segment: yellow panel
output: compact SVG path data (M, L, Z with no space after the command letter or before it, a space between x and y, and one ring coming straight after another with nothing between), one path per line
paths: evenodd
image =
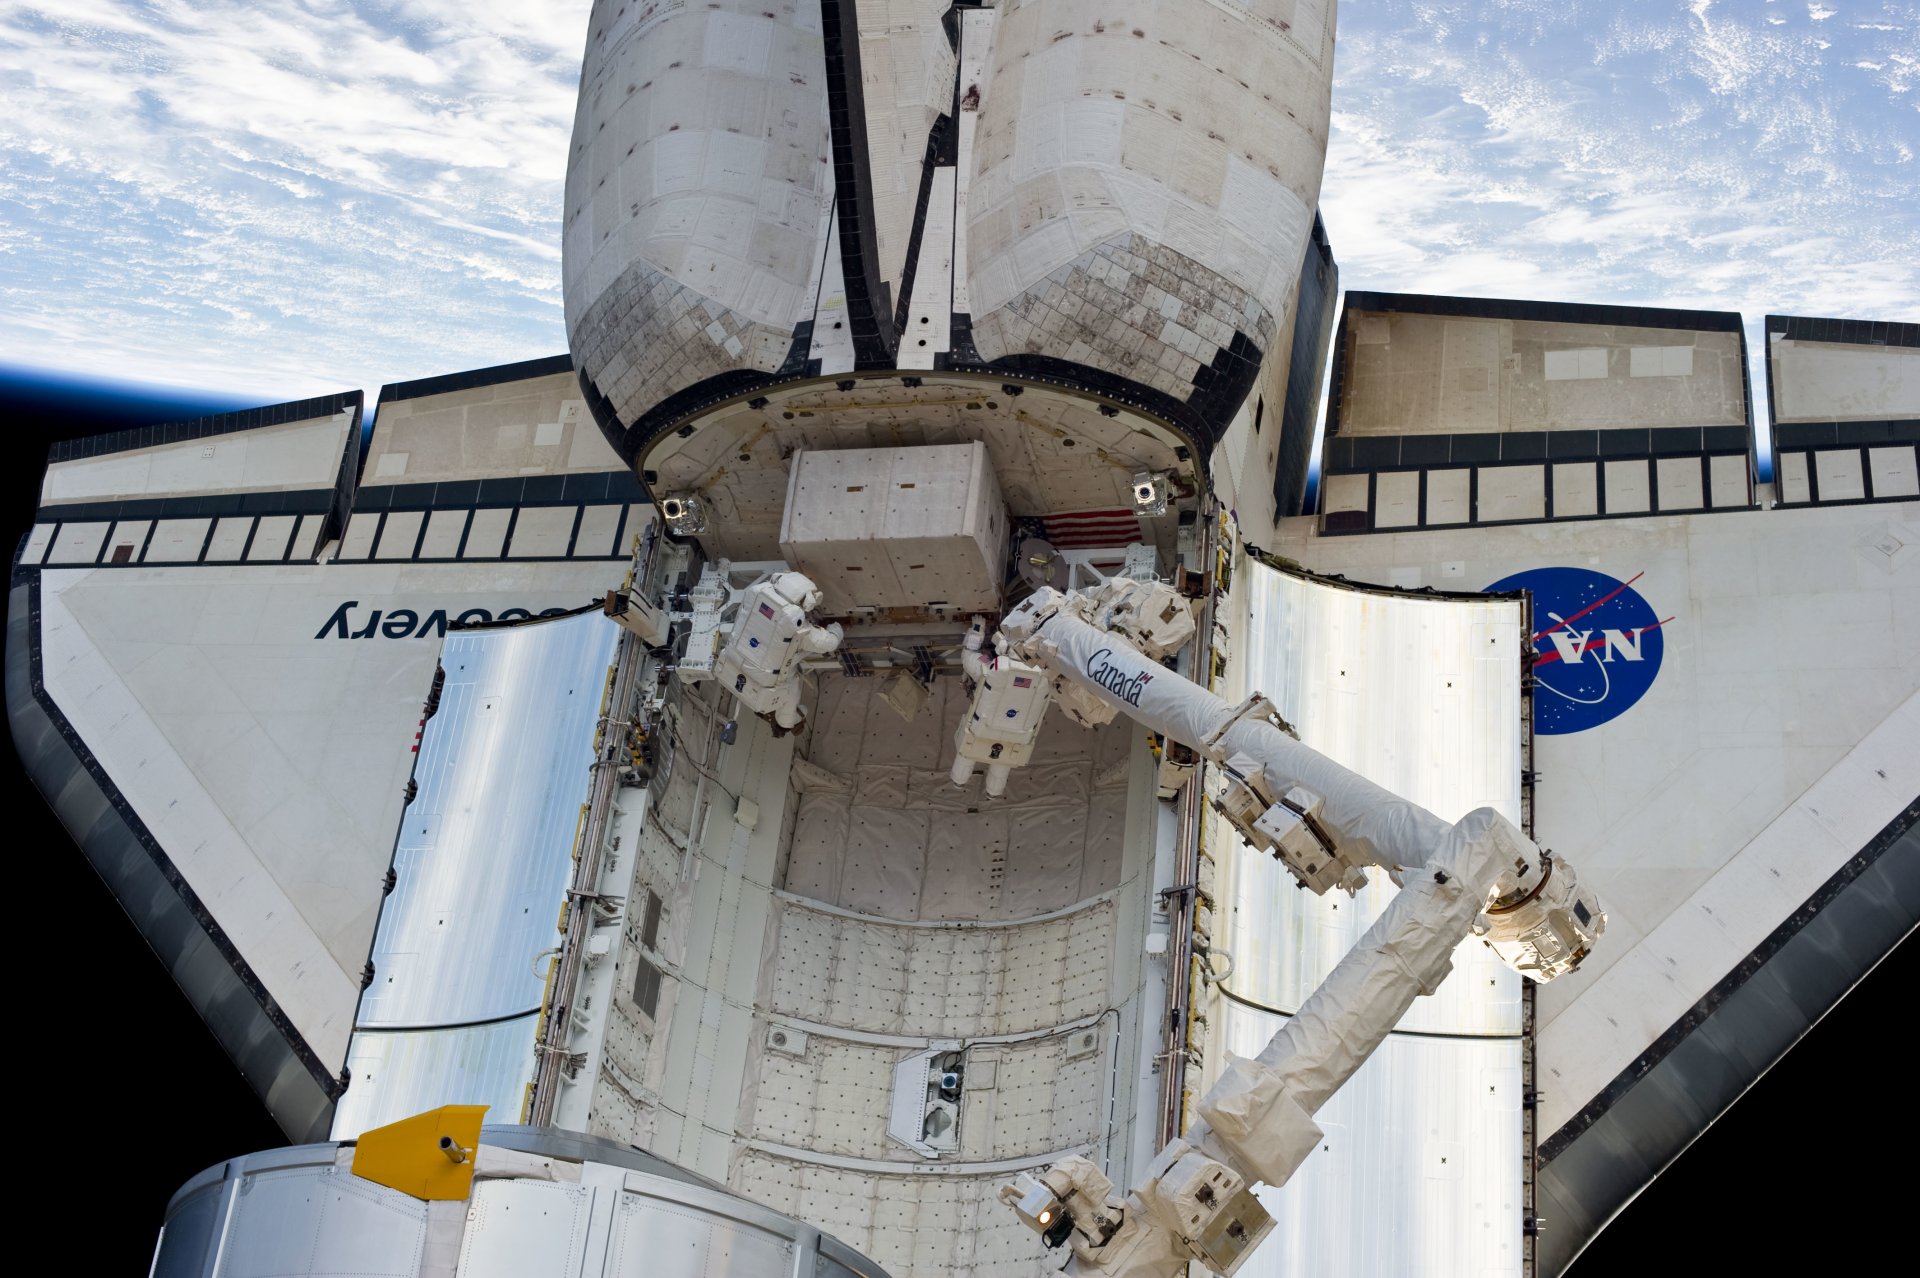
M352 1174L424 1200L463 1200L469 1197L482 1119L487 1105L448 1105L361 1133L355 1148Z

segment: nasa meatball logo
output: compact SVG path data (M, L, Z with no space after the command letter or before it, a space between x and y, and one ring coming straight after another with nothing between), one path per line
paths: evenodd
M1486 588L1491 592L1527 590L1533 597L1532 671L1535 677L1534 720L1536 734L1549 735L1578 733L1612 721L1636 704L1650 689L1661 667L1664 649L1663 627L1672 617L1663 619L1633 587L1643 574L1622 581L1602 573L1580 568L1553 567L1530 570L1507 577Z

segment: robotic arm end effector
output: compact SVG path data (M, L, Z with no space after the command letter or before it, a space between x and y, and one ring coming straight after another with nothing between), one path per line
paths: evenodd
M1071 1242L1075 1256L1085 1259L1094 1255L1127 1226L1127 1205L1116 1194L1112 1181L1089 1159L1073 1155L1036 1174L1021 1173L999 1189L999 1200L1012 1208L1023 1223L1041 1235L1049 1250Z
M1542 984L1577 969L1607 927L1607 914L1596 893L1581 884L1572 865L1542 849L1537 856L1537 868L1516 882L1503 881L1497 895L1473 924L1473 930L1508 966Z
M1100 1274L1113 1278L1179 1278L1196 1259L1218 1275L1232 1275L1256 1246L1270 1234L1276 1224L1258 1201L1246 1176L1177 1138L1153 1160L1139 1189L1123 1200L1116 1196L1112 1182L1090 1160L1077 1156L1066 1158L1037 1175L1022 1174L1001 1188L999 1197L1052 1248L1070 1244L1073 1255L1064 1272Z

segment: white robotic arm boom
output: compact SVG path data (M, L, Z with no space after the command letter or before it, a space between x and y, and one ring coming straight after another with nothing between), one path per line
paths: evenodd
M1235 708L1149 659L1125 639L1090 623L1069 597L1042 589L1002 622L1002 638L1010 655L1053 672L1169 738L1185 742L1226 770L1232 782L1220 810L1256 845L1270 848L1314 891L1356 887L1366 864L1387 866L1403 887L1378 920L1257 1057L1234 1061L1198 1106L1201 1121L1162 1150L1124 1200L1092 1163L1075 1157L1004 1187L1000 1196L1053 1245L1072 1242L1068 1272L1173 1278L1193 1259L1231 1275L1274 1225L1251 1191L1255 1182L1282 1185L1321 1140L1312 1116L1374 1051L1415 998L1439 988L1459 940L1481 933L1509 965L1542 982L1575 967L1605 927L1605 914L1564 863L1556 863L1497 812L1483 807L1450 824L1297 742L1260 697Z
M1168 738L1185 743L1225 770L1232 781L1220 810L1250 841L1279 855L1301 881L1315 891L1358 888L1364 865L1380 865L1398 875L1432 863L1441 853L1454 827L1419 805L1394 794L1299 742L1258 694L1235 707L1148 658L1120 630L1104 630L1085 618L1073 597L1042 588L1002 621L1001 636L1007 655L1043 668ZM1472 921L1508 964L1540 981L1576 967L1605 924L1597 904L1582 896L1571 867L1555 861L1489 809L1485 816L1512 831L1511 859L1497 866L1484 904Z

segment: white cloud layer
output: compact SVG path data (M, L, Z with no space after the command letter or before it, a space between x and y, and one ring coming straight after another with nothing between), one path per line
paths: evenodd
M589 0L62 0L45 4L0 2L0 345L9 361L288 397L543 355L564 349L559 294L560 193Z
M558 256L561 190L588 0L0 0L0 349L7 361L289 397L546 355L563 349ZM1909 319L1920 311L1919 6L1899 0L1840 0L1810 6L1623 0L1602 6L1551 0L1350 0L1343 8L1324 211L1345 287L1733 309Z
M1920 40L1920 6L1882 1L1784 12L1699 0L1687 8L1646 0L1592 7L1555 0L1477 1L1377 0L1344 6L1323 214L1346 287L1740 310L1756 323L1765 312L1911 319L1920 309L1920 171L1914 162L1920 95L1910 92Z

